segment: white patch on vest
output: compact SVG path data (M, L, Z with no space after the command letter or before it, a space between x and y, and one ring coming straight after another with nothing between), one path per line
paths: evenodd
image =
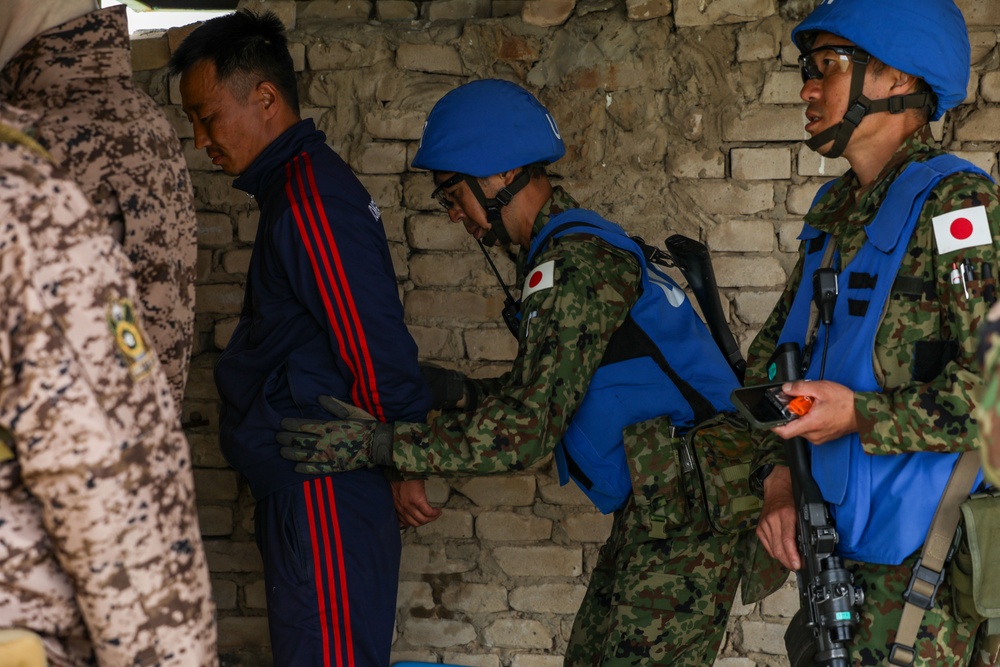
M534 268L526 277L522 290L522 301L527 299L530 295L543 290L553 288L554 264L554 259Z
M660 288L664 293L668 301L674 308L679 307L684 303L686 296L682 290L664 281L660 281L651 272L650 277L651 282Z

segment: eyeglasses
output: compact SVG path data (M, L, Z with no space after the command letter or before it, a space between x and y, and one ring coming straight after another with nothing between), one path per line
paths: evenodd
M455 204L448 196L445 191L457 185L464 179L464 175L457 173L436 187L430 196L437 200L440 205L447 211L451 210Z
M859 47L842 45L825 45L808 50L801 54L798 59L803 84L812 79L822 79L826 76L840 72L847 72L851 64L856 51Z

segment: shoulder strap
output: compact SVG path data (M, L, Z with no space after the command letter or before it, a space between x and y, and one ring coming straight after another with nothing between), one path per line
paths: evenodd
M948 561L961 514L959 506L969 494L979 469L979 455L977 451L965 451L953 470L934 516L920 556L914 566L910 582L904 595L905 604L896 637L896 642L892 645L888 659L890 665L905 667L912 665L916 654L914 646L925 612L933 606L937 592L945 577L945 566Z

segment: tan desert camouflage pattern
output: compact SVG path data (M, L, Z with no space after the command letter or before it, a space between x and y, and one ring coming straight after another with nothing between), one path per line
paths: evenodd
M149 665L196 667L216 665L214 608L196 511L190 454L167 383L153 351L146 346L130 264L78 188L55 172L48 162L23 147L0 142L0 429L11 434L16 459L0 463L0 627L24 627L42 636L52 665L119 667ZM10 119L7 108L0 105L0 122Z
M30 41L0 72L0 98L16 106L39 113L35 135L82 188L106 222L106 229L122 243L133 265L144 313L145 329L158 354L177 404L181 405L193 341L196 247L196 224L192 186L176 133L155 101L132 85L129 36L124 5L90 13L52 29Z
M884 392L855 392L861 442L867 452L877 455L916 451L961 452L977 446L979 434L973 414L974 398L982 389L980 366L976 358L979 330L985 322L988 307L983 297L982 264L990 263L996 276L1000 236L1000 200L996 186L980 176L960 173L941 180L925 204L898 275L922 278L925 289L919 299L892 295L876 337L874 355ZM927 126L908 138L873 184L855 196L857 181L849 173L805 218L807 222L836 236L844 265L854 256L864 239L863 227L873 219L893 179L913 160L925 160L940 153L933 145ZM890 638L894 636L903 603L901 596L909 577L909 569L848 562L848 566L866 593L861 630L851 647L856 665L880 665ZM950 616L947 594L939 595L942 608L928 612L917 643L918 665L972 665L974 629ZM994 243L940 255L935 246L932 217L981 204L985 207ZM779 302L750 349L746 384L767 381L766 362L774 348L801 277L801 257ZM915 382L912 377L915 343L926 340L948 340L956 342L957 354L928 382ZM966 300L962 286L950 284L951 264L971 259L977 279L968 282L969 296ZM776 437L764 440L758 459L780 460L780 442Z
M975 414L980 429L980 444L983 457L984 472L993 484L1000 486L1000 301L989 310L987 321L982 328L981 335L980 356L983 366L984 386Z

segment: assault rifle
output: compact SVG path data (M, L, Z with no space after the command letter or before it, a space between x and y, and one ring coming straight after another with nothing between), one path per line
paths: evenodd
M785 641L792 667L818 666L829 667L847 667L850 663L850 655L846 645L853 637L859 618L857 611L865 601L863 591L854 585L853 576L834 553L838 538L834 523L811 470L810 444L801 436L784 441L787 462L790 468L793 490L797 511L797 542L804 566L796 572L801 608L786 630ZM775 381L793 381L801 378L801 363L798 343L783 343L776 351L768 366L776 369Z

